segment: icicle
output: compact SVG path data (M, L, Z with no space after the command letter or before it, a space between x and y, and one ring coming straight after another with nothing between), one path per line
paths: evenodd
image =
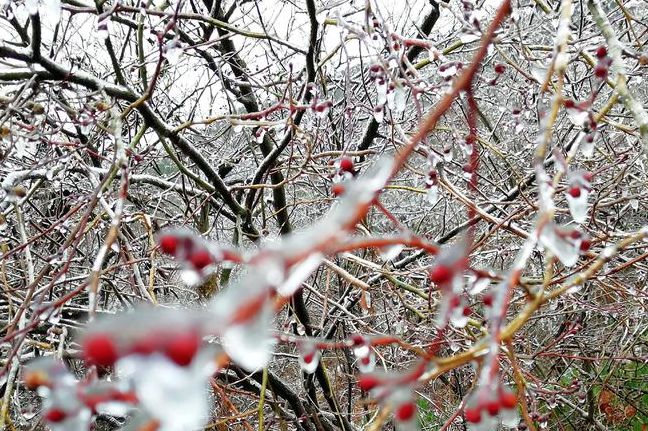
M24 4L27 10L30 15L34 15L38 13L39 0L25 0Z
M450 322L454 327L459 328L463 328L467 325L468 321L468 316L470 313L470 309L462 298L457 305L452 303L454 299L450 299L452 309L450 317Z
M426 199L431 205L435 205L439 200L439 188L437 185L433 185L428 187L426 194Z
M443 152L443 157L445 162L448 163L452 162L453 158L453 149L452 144L448 143L444 145Z
M382 105L377 105L374 109L374 113L373 113L375 121L378 123L382 123L382 122L384 118L384 106Z
M265 134L266 134L266 129L262 127L260 127L256 130L255 135L255 140L257 144L261 144L263 142Z
M389 88L387 92L387 105L391 111L395 109L395 103L396 87L394 83L390 83Z
M44 18L54 25L59 24L61 17L61 0L43 0L42 6L42 10L41 14L45 17Z
M404 246L400 244L384 247L379 248L379 253L382 260L386 262L394 260L403 250Z
M506 408L501 410L499 415L502 425L507 428L517 428L520 421L520 417L517 408Z
M97 23L97 34L100 39L107 39L110 33L111 22L110 19L110 15L99 15Z
M554 254L565 266L570 267L574 265L577 261L579 256L579 249L572 243L566 240L566 234L558 231L556 225L552 223L544 226L540 235L540 242Z
M595 139L594 132L589 134L585 135L581 141L581 147L580 145L581 152L585 157L590 158L593 156L595 147L595 142L594 144Z
M176 65L180 58L183 53L183 49L178 39L174 38L165 45L164 50L164 56L167 60L170 65Z
M489 278L483 277L476 278L475 276L471 276L471 280L469 281L470 291L469 290L470 295L476 295L480 293L486 289L490 284L491 280Z
M375 80L375 84L377 93L377 105L384 105L387 100L387 93L388 85L386 79L383 77L379 77Z
M407 91L403 86L397 85L394 92L395 94L394 98L395 112L403 112L406 107L407 95Z

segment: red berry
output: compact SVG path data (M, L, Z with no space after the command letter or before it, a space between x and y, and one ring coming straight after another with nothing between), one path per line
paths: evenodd
M331 190L332 195L335 197L342 195L344 193L345 189L344 185L341 183L336 183L332 185Z
M483 408L492 416L496 416L499 412L501 406L499 401L497 400L490 400L492 401L485 402Z
M586 182L590 183L593 179L593 173L588 171L583 173L583 178Z
M564 104L565 108L570 109L574 108L576 105L574 100L570 99L566 99L565 101L564 99Z
M469 307L467 306L463 308L463 315L467 317L471 315L472 313L472 309Z
M359 378L358 383L359 386L361 390L366 391L366 392L371 390L377 386L381 383L379 379L372 375L364 375Z
M169 235L165 235L159 238L159 242L161 250L166 254L175 255L177 251L178 247L178 240L175 236Z
M494 70L497 74L501 74L504 73L506 66L503 64L499 63L494 66Z
M568 192L571 197L575 198L579 198L581 195L581 191L580 187L576 186L574 186L570 188Z
M198 270L201 270L213 263L212 255L205 249L201 249L203 250L198 250L193 253L189 258L189 260L194 267Z
M139 401L135 392L131 391L122 392L116 391L111 394L113 400L131 404L137 404Z
M129 351L136 354L145 355L149 355L153 353L159 349L161 343L160 337L156 336L149 335L145 337L136 341L131 347Z
M477 423L481 422L481 412L479 408L477 407L471 407L473 408L468 408L464 409L464 416L467 421L471 423Z
M353 172L354 168L354 164L351 158L347 157L342 157L339 161L339 170L345 172Z
M450 308L454 309L454 308L458 307L461 303L461 298L458 296L453 296L450 300L449 305L450 303Z
M119 357L115 343L111 336L107 334L99 333L86 338L83 344L83 359L89 364L104 367L112 366L116 362Z
M315 355L315 351L312 351L302 356L302 359L305 364L309 364L314 361Z
M430 280L436 284L440 285L448 283L452 278L454 274L452 270L448 267L444 265L437 265L431 269L430 274Z
M580 246L579 248L581 252L585 253L586 252L590 249L591 245L591 240L587 238L583 238L581 241Z
M52 423L59 423L65 420L67 416L66 412L60 409L58 409L54 408L47 411L44 415L45 420Z
M354 346L360 346L365 344L366 342L365 338L362 336L358 334L355 334L350 337L350 339Z
M190 332L175 336L174 338L169 341L165 348L165 353L172 361L181 366L186 366L191 363L199 348L200 340L197 334Z
M605 79L607 76L608 72L608 68L604 65L599 64L595 67L594 72L595 76L600 79Z
M517 395L512 392L508 391L505 391L500 394L500 398L499 403L500 401L501 406L507 409L511 409L517 406L518 400Z
M42 371L29 371L23 376L23 381L27 389L32 390L36 390L38 387L49 384L49 379L46 373Z
M360 361L363 366L367 366L371 363L372 357L371 359L371 355L367 355L361 358L360 357Z
M487 294L483 297L483 301L484 305L488 306L492 306L493 302L493 297L491 294Z
M597 58L601 59L607 56L607 51L606 47L602 46L601 46L599 47L598 47L595 54Z
M411 420L414 416L416 412L416 406L414 402L407 402L397 407L395 414L396 420L404 422Z

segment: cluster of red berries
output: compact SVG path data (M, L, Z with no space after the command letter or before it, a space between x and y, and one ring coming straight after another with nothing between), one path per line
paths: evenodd
M399 387L386 379L382 379L373 374L364 374L358 380L358 385L362 391L368 392L381 387L385 387L385 392L381 394L381 398L389 398L390 394L398 393ZM404 397L404 399L399 399L394 408L394 417L399 422L408 422L414 419L417 411L416 402L409 397ZM386 387L391 385L395 386L390 389Z
M213 255L207 248L199 245L189 237L185 237L174 233L167 233L160 236L158 240L161 251L175 257L183 257L196 271L201 271L215 262Z
M138 404L138 398L134 392L121 392L115 389L109 390L103 393L89 394L84 393L83 388L79 387L77 394L82 404L90 410L93 414L97 414L97 409L100 404L113 402L124 403L134 405ZM78 411L70 412L60 408L53 407L43 413L43 418L50 423L60 423L74 415L78 414Z
M83 359L89 364L104 367L112 366L123 356L132 354L149 355L158 352L162 353L173 362L180 366L186 366L190 364L198 351L203 339L197 331L189 329L184 331L163 331L134 340L130 340L130 343L125 342L108 333L100 332L87 335L82 343L82 351Z
M23 377L25 386L30 390L37 390L42 387L53 391L64 390L67 398L74 397L77 402L63 402L57 401L45 409L42 417L51 424L60 424L69 419L73 420L88 411L96 415L100 404L109 403L118 403L136 405L139 401L134 391L121 388L116 384L109 382L98 382L93 379L75 381L63 364L50 358L41 358L30 365ZM74 388L73 392L68 391Z
M599 46L596 51L595 54L598 60L598 62L594 69L594 75L598 78L602 80L606 79L609 71L609 67L611 66L612 60L608 55L607 49L603 46Z
M518 401L517 395L509 390L499 388L495 397L491 397L479 399L473 405L469 406L464 409L464 416L467 422L476 424L481 422L483 417L482 415L485 413L492 417L496 416L503 410L510 410L516 408Z
M180 230L167 230L158 237L158 243L162 252L182 260L192 269L201 273L211 265L225 261L240 263L243 259L235 250L225 247L219 248L209 247L192 232Z

